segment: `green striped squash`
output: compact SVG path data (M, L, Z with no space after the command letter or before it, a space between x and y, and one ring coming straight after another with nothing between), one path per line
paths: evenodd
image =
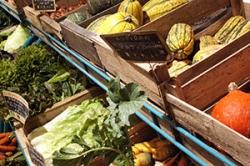
M118 12L125 12L130 14L137 18L138 22L139 20L140 26L143 24L143 13L141 3L137 0L123 0L123 1L120 5L118 9Z
M169 75L171 77L175 77L181 73L182 72L191 67L192 62L191 61L186 59L187 60L179 60L181 61L175 60L172 62L171 63L168 69Z
M210 56L214 53L220 49L224 47L224 45L220 44L216 44L218 45L211 45L206 47L202 49L197 52L196 53L193 57L192 62L193 64L198 62Z
M88 30L92 32L96 33L100 26L111 14L106 14L108 15L104 15L96 19L89 24L86 28Z
M132 15L128 13L124 12L118 12L111 15L102 23L97 31L98 34L113 34L122 32L127 31L132 31L139 27L139 21Z
M246 19L242 16L236 15L238 16L234 16L227 20L226 22L219 30L214 36L215 40L220 44L226 43L224 42L227 40L231 40L229 39L232 35L234 30L235 31L245 20Z
M225 43L228 43L232 41L238 37L239 37L249 30L250 28L250 20L245 20L236 30L232 31L232 33L228 36L231 36L227 39L226 39Z
M168 34L166 41L166 43L170 50L173 55L174 55L175 59L182 60L188 58L189 55L193 52L194 44L194 33L190 25L183 23L175 23L171 28Z
M199 40L200 40L199 47L201 49L202 49L208 46L213 45L217 45L218 43L217 42L212 36L208 35L203 35L205 36L201 36Z
M188 0L150 0L144 4L142 8L144 13L144 23L146 23L154 20L160 17L174 9L183 4L188 2Z

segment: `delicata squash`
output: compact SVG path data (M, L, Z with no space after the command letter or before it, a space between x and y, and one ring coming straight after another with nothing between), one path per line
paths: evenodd
M175 58L179 60L187 59L189 55L193 52L194 44L194 33L190 25L183 23L175 23L171 28L168 34L166 41L166 43L174 57Z

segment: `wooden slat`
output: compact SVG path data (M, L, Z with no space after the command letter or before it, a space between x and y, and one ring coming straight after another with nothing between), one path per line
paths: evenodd
M245 62L250 62L250 58L249 54L250 50L250 45L247 46L240 49L235 53L229 56L205 72L200 75L197 79L194 79L185 84L185 86L182 86L183 93L185 94L185 101L190 104L195 106L200 109L203 109L223 95L227 92L227 88L230 82L234 82L239 83L243 80L250 75L249 68L249 64Z
M170 94L166 95L168 101L171 105L171 109L175 116L177 122L191 130L199 134L219 147L232 156L235 160L239 161L242 165L248 165L250 162L249 154L245 152L250 152L250 140L224 125L213 118L209 115L196 108L177 98Z
M136 31L148 30L157 29L157 31L161 34L163 38L167 38L167 34L170 29L172 25L178 22L182 22L191 25L218 10L225 7L230 6L230 1L228 0L219 0L221 1L215 0L191 0L191 1L179 7L165 15L158 19L153 21L150 23L142 26L137 29Z

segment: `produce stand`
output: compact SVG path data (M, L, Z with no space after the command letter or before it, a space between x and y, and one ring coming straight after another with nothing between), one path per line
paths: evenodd
M156 97L156 104L150 100L144 106L142 110L135 112L137 116L148 125L154 129L159 135L159 137L164 137L170 141L183 152L187 154L191 159L199 165L227 165L231 166L240 165L244 165L250 163L246 160L244 164L243 160L247 159L245 156L239 156L233 152L232 154L229 146L234 147L231 143L222 145L225 149L232 157L225 156L218 151L212 148L196 136L197 133L208 139L216 144L221 144L220 139L223 135L216 136L218 133L205 133L208 128L203 129L197 128L202 121L193 121L194 117L198 120L196 115L198 115L205 119L208 119L212 121L210 116L198 109L184 102L172 94L165 93L166 99L165 104L170 104L171 108L171 112L175 115L175 120L169 118L169 114L166 114L166 110L162 110L158 105L162 105L161 97L153 94L150 98ZM105 91L107 91L107 81L116 75L121 75L125 84L131 81L135 81L123 73L117 73L117 70L111 66L108 70L104 69L98 65L93 64L87 57L87 59L66 45L61 41L57 39L37 25L32 23L27 19L25 23L33 33L37 37L52 48L77 68L85 75ZM97 44L96 47L103 60L106 56L105 62L108 66L108 57L115 58L112 50L101 45ZM26 148L22 141L23 134L20 138L20 126L15 126L14 128L19 139L19 143L22 147L24 154L27 155ZM233 136L241 139L248 144L248 142L239 136L239 134L233 132L224 126L217 125ZM119 58L111 63L115 64L124 64L130 66L131 64ZM248 39L249 32L246 36L243 36L241 40L235 42L243 41L244 42L242 47L248 44L245 38ZM193 123L188 123L186 117L189 111ZM32 163L27 156L27 161L28 165L32 165ZM154 90L158 92L158 86L154 86ZM131 65L138 69L137 63ZM229 53L232 54L237 50L233 50ZM218 141L213 142L214 136ZM163 83L163 87L165 88L166 83ZM139 75L144 73L143 70ZM134 77L139 78L138 75ZM192 133L194 130L195 134ZM241 150L239 146L239 151Z
M202 165L206 165L212 161L216 158L221 162L230 165L236 165L235 163L228 159L218 152L211 148L203 142L194 136L188 131L182 127L176 125L166 116L164 111L156 107L150 102L146 104L145 103L143 111L139 111L135 114L139 117L155 130L161 135L167 139L168 139L185 153L187 153L190 157L194 159L194 161ZM107 90L106 84L103 84L103 79L99 80L94 77L86 70L80 64L84 64L86 67L91 69L103 78L108 81L110 80L111 76L99 69L93 64L88 61L74 51L70 49L58 40L43 30L33 25L31 29L35 27L37 28L32 32L39 36L39 34L35 32L39 31L41 32L47 37L45 38L41 36L40 37L43 41L48 44L59 53L66 59L73 64L81 71L92 80L105 90ZM203 149L205 149L205 153L209 153L212 157L208 160L204 158L203 160L191 151L184 146L178 141L176 139L174 134L173 138L173 133L171 129L173 129L180 133ZM62 50L65 50L73 56L77 61L72 60L69 56L62 52Z

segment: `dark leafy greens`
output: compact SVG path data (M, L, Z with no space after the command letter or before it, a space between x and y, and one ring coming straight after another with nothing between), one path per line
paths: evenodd
M42 44L35 45L29 46L18 52L16 59L12 61L10 59L2 60L0 62L0 93L2 90L6 90L17 93L23 97L29 103L30 111L30 116L34 116L41 112L43 112L46 108L50 107L55 103L75 94L83 90L87 87L87 78L79 71L58 55L50 48L46 45ZM7 109L1 93L0 98L0 107L2 115L1 114L2 119L8 114ZM60 80L60 77L51 84L49 80L57 76L60 71L60 74L69 73L67 79ZM48 84L54 88L52 89L48 89L44 84Z
M6 10L5 12L3 8L0 8L0 31L8 28L16 24L17 24L17 20L16 20L9 14L7 14Z

